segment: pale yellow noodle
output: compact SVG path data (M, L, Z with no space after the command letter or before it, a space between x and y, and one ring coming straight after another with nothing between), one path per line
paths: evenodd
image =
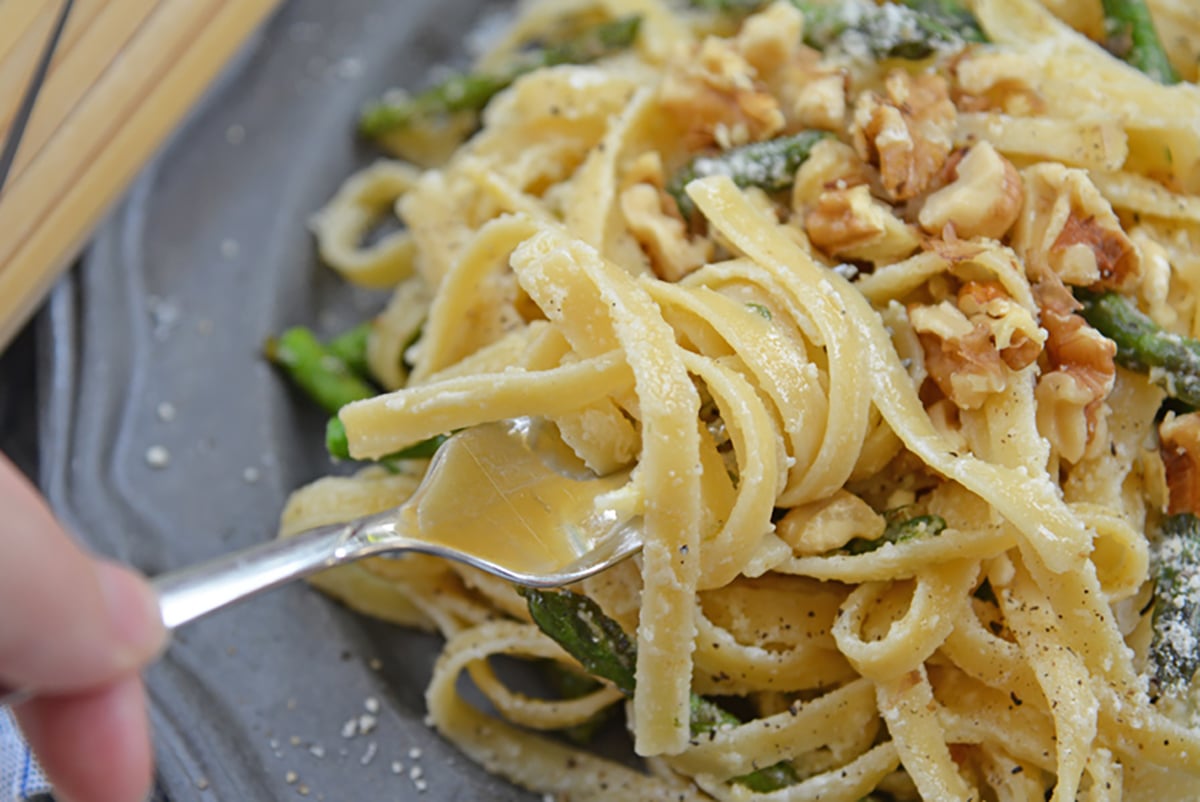
M1098 47L1100 5L1028 0L971 0L992 44L907 67L799 44L802 15L790 2L767 7L741 21L659 0L529 2L483 66L495 70L570 14L642 16L636 45L595 64L540 68L520 77L479 115L453 116L387 144L420 155L426 169L382 161L349 180L313 222L322 258L352 281L393 291L368 335L368 365L385 393L344 406L339 414L355 459L375 459L456 429L519 416L542 417L593 473L630 475L621 498L644 519L642 554L575 586L629 635L638 652L626 721L649 774L597 757L548 733L587 722L625 697L606 680L577 698L532 698L509 687L488 661L498 656L581 667L533 623L522 599L506 581L426 556L371 561L316 577L315 584L357 610L447 637L426 694L432 725L474 761L526 788L561 799L845 800L885 790L898 800L1180 800L1200 797L1200 734L1181 700L1153 701L1144 668L1149 640L1153 535L1168 495L1155 421L1165 394L1146 377L1120 368L1090 409L1056 390L1079 365L1056 363L1044 307L1061 286L1111 279L1171 332L1200 334L1200 89L1159 85ZM955 109L941 132L946 147L974 148L1011 168L1002 187L973 187L965 220L1016 220L997 240L936 228L920 215L929 194L955 198L957 162L937 162L927 190L893 203L880 153L891 145L929 146L920 92L896 103L886 134L869 140L867 114L925 70L945 75ZM715 174L685 186L697 215L685 221L665 185L692 156L754 139L753 130L794 132L813 119L832 133L777 196ZM283 515L282 535L399 505L414 490L428 462L403 460L316 482L294 493ZM984 334L994 382L972 403L947 394L940 326ZM1200 50L1185 0L1151 0L1175 61ZM742 697L750 720L692 731L692 696ZM1087 274L1089 255L1132 248L1129 276ZM364 249L367 230L393 206L405 228ZM762 769L783 771L784 786L759 794L743 778ZM470 680L494 709L485 714L458 693ZM868 220L875 229L864 241L826 244ZM921 515L939 526L905 533L903 520ZM973 311L971 291L1003 302ZM849 216L821 221L840 197Z

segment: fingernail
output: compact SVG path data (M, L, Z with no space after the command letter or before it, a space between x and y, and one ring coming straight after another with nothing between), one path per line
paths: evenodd
M146 581L126 567L115 563L101 562L96 571L115 637L132 653L130 660L140 663L150 660L164 647L166 636L157 599Z

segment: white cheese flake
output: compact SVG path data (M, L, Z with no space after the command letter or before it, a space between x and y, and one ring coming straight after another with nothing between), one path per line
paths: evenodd
M161 445L154 445L147 448L144 456L146 464L150 467L156 469L165 469L170 464L170 453L167 448Z

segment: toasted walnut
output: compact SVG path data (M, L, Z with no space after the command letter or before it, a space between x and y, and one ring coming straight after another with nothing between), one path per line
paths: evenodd
M1000 239L1016 221L1020 211L1022 200L1021 179L1014 166L996 151L990 143L981 142L970 149L953 170L953 181L925 199L918 217L921 227L933 234L941 233L947 225L952 225L957 237L964 238L985 237Z
M769 75L793 59L802 43L803 15L797 7L789 2L775 2L760 12L749 16L744 22L735 40L738 52L750 63L761 76Z
M846 98L847 76L841 72L816 76L797 89L792 105L792 112L799 123L805 127L826 130L841 130L844 124L847 108Z
M1012 299L997 281L969 281L960 288L957 299L959 308L973 324L982 325L988 329L994 346L1005 364L1012 370L1020 370L1032 364L1041 352L1046 335L1028 310Z
M698 149L718 145L725 148L769 138L783 130L785 119L778 103L756 80L755 68L725 40L710 37L701 44L697 51L673 63L668 69L659 91L659 101L664 110L685 127L684 135L688 149Z
M1052 248L1055 253L1062 252L1062 262L1065 272L1074 272L1077 266L1081 273L1086 270L1090 278L1094 270L1098 277L1098 283L1111 287L1119 287L1133 271L1133 264L1139 257L1126 236L1121 232L1106 228L1100 224L1094 216L1082 217L1073 214L1067 218Z
M662 190L650 184L638 183L627 188L620 194L620 207L630 231L648 254L654 272L662 279L673 282L679 280L706 262L710 254L710 244L704 239L690 240L685 225L678 217L665 212Z
M968 240L960 240L955 235L941 239L928 239L923 243L924 247L940 256L952 265L971 260L986 252L990 246L984 243Z
M944 395L961 409L979 409L989 396L1005 389L1011 372L1028 367L1037 359L1046 335L1038 326L1029 311L1013 300L997 281L966 282L960 289L954 301L948 299L934 305L911 305L909 316L922 344L927 372Z
M918 249L920 242L913 229L895 216L890 207L872 198L868 186L862 185L849 189L833 189L821 193L815 206L805 217L805 225L808 236L813 245L836 257L869 261L879 264L891 263L907 257Z
M956 122L956 110L948 95L947 83L939 76L932 74L912 75L902 70L894 70L885 81L886 98L874 92L862 93L856 102L851 129L854 146L861 157L879 168L882 184L891 200L907 200L924 192L941 169L951 151Z
M1111 206L1091 181L1084 170L1068 168L1056 163L1041 163L1023 170L1025 202L1013 233L1013 247L1023 259L1031 279L1040 280L1050 271L1067 284L1078 286L1095 286L1119 290L1131 290L1140 280L1142 269L1140 255L1124 231Z
M1169 412L1159 426L1160 453L1165 471L1168 490L1168 514L1200 513L1200 413L1193 412L1181 415Z
M824 191L834 189L845 189L870 183L870 169L851 147L833 138L827 138L817 143L813 148L808 159L801 165L796 174L792 194L792 208L794 212L801 213L816 203Z
M879 538L883 533L886 526L885 520L860 498L845 490L838 490L832 496L791 509L776 525L776 531L779 537L790 545L800 556L822 554L841 547L856 537L871 540Z
M1004 365L992 343L987 327L971 323L961 311L948 300L934 306L911 306L908 313L924 349L926 369L943 394L962 409L979 409L989 396L1004 389L1006 382Z
M1035 286L1035 293L1041 312L1041 324L1047 333L1045 348L1047 362L1036 391L1039 429L1067 462L1077 462L1086 455L1088 447L1103 440L1109 410L1105 403L1115 383L1115 344L1090 326L1076 311L1080 306L1062 284L1052 277Z
M1029 79L1031 74L1026 56L1021 53L973 50L965 52L963 57L954 61L951 69L954 82L954 99L959 110L963 112L997 110L1015 116L1031 116L1045 113L1045 102Z

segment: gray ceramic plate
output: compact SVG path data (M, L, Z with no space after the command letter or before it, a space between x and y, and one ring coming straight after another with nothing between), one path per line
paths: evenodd
M462 36L492 4L479 0L292 0L249 47L204 106L136 183L129 198L102 228L79 270L56 290L42 331L42 484L62 518L97 548L154 574L269 538L287 492L327 471L319 416L296 399L258 356L264 336L294 322L318 322L327 332L352 323L380 304L379 297L350 291L316 262L304 223L350 171L373 157L353 137L353 120L362 100L391 84L418 84L431 66L462 56ZM313 800L520 799L528 798L470 764L424 725L423 693L439 641L362 619L297 584L185 628L149 678L162 782L174 800L294 800L302 790ZM362 714L370 696L380 701L377 727L367 735L343 738L343 723ZM153 445L167 449L170 465L155 470L145 458ZM419 764L429 791L419 794L407 772ZM396 761L404 764L404 777L392 773Z

